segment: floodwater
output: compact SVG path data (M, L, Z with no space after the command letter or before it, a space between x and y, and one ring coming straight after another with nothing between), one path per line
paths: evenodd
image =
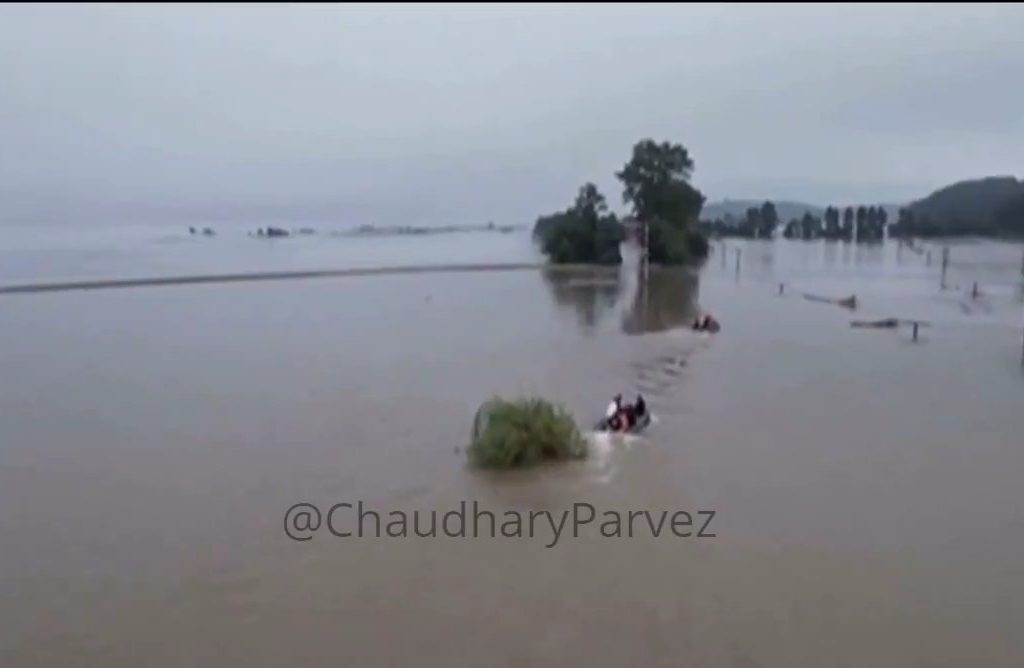
M3 666L595 666L1020 666L1024 652L1024 495L1024 373L1021 366L1021 247L987 242L957 243L941 289L941 251L822 243L729 241L699 272L656 270L640 282L631 249L623 270L446 273L8 295L0 298L0 659ZM145 237L91 248L87 257L33 240L22 247L33 259L4 264L3 283L227 271L465 262L521 262L537 259L526 234L356 240ZM656 419L644 436L592 439L588 460L499 476L466 469L464 451L475 409L491 394L539 393L564 404L584 425L594 421L613 393L644 393ZM284 513L298 502L316 504L325 519L332 504L361 502L381 514L438 511L436 537L375 537L335 537L324 524L307 542L288 539ZM599 520L558 538L542 523L533 535L446 537L439 516L463 503L493 512L573 511L575 504L592 504ZM705 537L653 536L645 523L602 537L601 513L690 511L694 530L713 512ZM850 319L924 319L920 332L850 328ZM714 338L686 329L697 309L713 311L724 327ZM858 296L857 312L803 298ZM336 512L339 533L355 529L355 510Z

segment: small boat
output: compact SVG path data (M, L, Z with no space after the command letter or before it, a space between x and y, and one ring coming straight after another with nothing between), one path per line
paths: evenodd
M633 434L641 432L648 427L651 422L651 412L648 410L638 419L634 425L624 430L617 430L613 433L622 433ZM604 432L612 432L608 425L609 419L608 417L602 419L594 426L595 431Z

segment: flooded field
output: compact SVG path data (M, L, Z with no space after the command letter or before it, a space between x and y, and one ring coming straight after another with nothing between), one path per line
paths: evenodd
M0 591L0 665L11 666L356 665L497 666L1018 666L1024 653L1024 505L1019 478L1024 469L1020 246L978 242L954 245L943 290L938 244L919 254L894 243L873 247L818 243L727 242L699 272L653 270L647 283L639 282L632 250L622 270L431 273L11 295L0 298ZM708 537L601 535L597 524L553 542L551 530L524 537L337 537L323 526L307 541L289 540L282 524L289 506L303 501L321 509L360 501L378 511L447 511L475 503L493 512L568 511L585 502L601 512L714 512ZM39 263L6 270L4 282L423 263L536 261L526 235L431 239L428 254L416 239L358 240L336 252L305 238L294 247L239 238L220 264L210 246L194 258L160 246L149 263L127 247L105 266L70 262L77 271L38 272ZM488 395L530 392L562 402L585 426L597 418L613 393L644 393L656 419L644 436L593 439L588 461L502 476L467 470L463 453L475 409ZM858 330L849 321L889 317L927 320L916 343L908 330ZM724 327L714 338L687 329L699 308L713 312ZM804 298L858 296L856 312Z

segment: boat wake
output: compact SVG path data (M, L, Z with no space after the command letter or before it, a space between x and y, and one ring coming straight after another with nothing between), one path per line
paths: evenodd
M622 455L645 440L643 434L637 434L601 431L592 431L587 434L588 456L586 462L586 467L591 476L591 481L601 484L605 484L613 480L619 470L619 461ZM658 417L652 413L650 417L650 425L658 424Z

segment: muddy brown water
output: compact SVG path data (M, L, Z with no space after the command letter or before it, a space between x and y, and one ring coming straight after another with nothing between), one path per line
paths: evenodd
M714 256L701 273L655 271L642 288L631 270L370 276L304 282L212 285L13 296L0 301L0 666L526 666L1020 666L1024 652L1024 501L1019 488L1024 464L1024 379L1020 367L1019 296L1002 247L964 249L959 284L981 274L989 290L983 303L938 287L936 268L912 253L815 245L744 243L740 280ZM532 537L340 538L322 528L307 542L285 536L284 512L297 501L328 507L360 501L379 512L447 512L465 502L495 512L566 511L587 502L599 513L714 511L708 539L649 533L603 537L595 524L557 540L544 528ZM469 471L462 453L476 406L490 394L540 393L563 403L586 425L598 417L611 394L643 392L657 419L642 437L592 439L588 461L501 475ZM907 332L850 329L850 319L891 316L928 318L933 324L916 344ZM685 327L700 306L714 311L724 328L712 338ZM860 298L859 313L801 299L799 291Z

